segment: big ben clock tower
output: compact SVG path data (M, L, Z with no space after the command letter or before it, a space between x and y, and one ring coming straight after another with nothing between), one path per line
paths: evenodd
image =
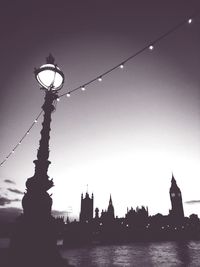
M177 186L175 178L174 177L172 173L171 185L170 190L170 197L172 209L170 211L170 215L172 215L175 219L180 220L184 218L184 214L182 201L182 197L181 192L178 186Z

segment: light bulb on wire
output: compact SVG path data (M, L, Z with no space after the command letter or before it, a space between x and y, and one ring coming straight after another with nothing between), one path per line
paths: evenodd
M149 51L150 49L152 51L154 48L153 44L152 46L151 44L149 47Z

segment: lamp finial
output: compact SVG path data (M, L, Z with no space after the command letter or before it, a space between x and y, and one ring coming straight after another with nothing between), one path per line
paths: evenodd
M54 64L55 60L51 53L50 53L48 57L46 59L46 63L49 64Z

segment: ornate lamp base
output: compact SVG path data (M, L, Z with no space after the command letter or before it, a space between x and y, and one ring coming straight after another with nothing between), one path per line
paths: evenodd
M18 219L15 226L11 240L10 248L9 267L65 267L70 266L61 256L57 248L57 242L56 223L55 219L51 215L51 210L52 200L47 192L36 192L28 190L24 197L22 201L24 212Z
M56 236L56 229L55 220L52 216L47 220L41 221L40 218L31 221L23 215L21 215L16 224L11 240L10 248L9 267L65 267L70 266L60 255L56 245L57 241Z

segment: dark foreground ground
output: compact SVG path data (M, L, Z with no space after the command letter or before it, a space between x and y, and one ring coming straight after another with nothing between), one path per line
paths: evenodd
M5 248L1 248L0 251L0 260L1 264L0 264L2 267L6 266L9 254L9 250Z
M9 257L10 256L9 253L9 249L7 248L0 248L0 266L3 267L21 267L19 266L10 266L8 265ZM68 267L76 267L73 265L68 264L68 262L69 261L65 260L66 264L65 262L63 266ZM27 263L27 267L29 267L28 265ZM35 267L37 267L36 265ZM45 265L44 267L46 267Z

